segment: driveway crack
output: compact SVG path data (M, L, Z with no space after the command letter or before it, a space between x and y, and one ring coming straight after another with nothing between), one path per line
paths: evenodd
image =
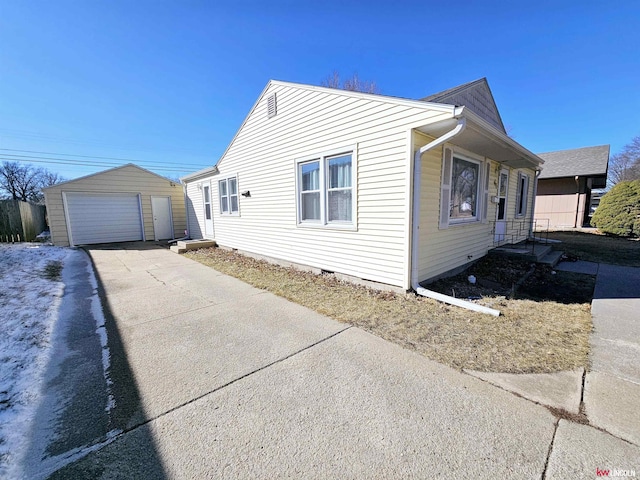
M273 366L283 362L301 353L327 341L352 328L350 324L349 326L300 349L294 352L253 370L230 381L224 384L187 401L179 405L175 406L164 412L152 418L147 419L143 422L139 423L124 430L117 435L118 437L123 435L162 417L197 401L209 395L217 392L244 379Z
M552 437L545 462L544 468L542 473L541 480L546 480L548 467L550 458L552 453L554 443L558 428L560 420L561 419L557 419L554 426L554 429Z

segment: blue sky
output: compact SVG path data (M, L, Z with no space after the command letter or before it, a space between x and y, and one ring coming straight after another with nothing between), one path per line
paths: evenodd
M216 163L269 79L318 84L335 70L347 77L356 72L361 78L375 81L383 94L415 99L486 76L505 124L516 141L536 153L609 143L614 154L640 132L640 1L462 1L454 2L374 1L188 1L0 0L0 160L36 158L38 164L71 179L123 163L109 158L128 159L166 176L179 176ZM72 159L81 165L57 164L55 158Z

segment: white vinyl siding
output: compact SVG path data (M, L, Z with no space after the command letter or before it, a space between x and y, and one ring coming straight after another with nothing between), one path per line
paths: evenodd
M464 223L446 228L437 228L442 219L441 210L443 167L446 168L446 155L444 151L451 149L453 158L456 148L450 144L427 152L422 157L421 200L418 275L420 281L431 279L464 265L483 256L494 246L493 227L497 212L497 205L489 200L490 196L498 196L498 176L503 166L489 159L484 159L481 182L484 204L480 208L483 217L482 221ZM507 215L507 224L510 228L508 241L516 243L527 238L527 223L530 219L530 214L516 220L511 198L515 198L517 182L515 173L511 172L509 176ZM415 131L414 136L414 151L434 139ZM532 186L528 185L528 208L530 213ZM533 175L533 170L525 170L529 175ZM450 206L447 200L446 209Z
M199 182L198 181L186 184L187 205L188 231L189 236L196 239L203 238L205 234L204 227L204 200L203 189L198 187Z
M218 188L218 179L230 174L237 174L242 180L242 190L251 190L251 197L240 197L241 221L224 216L216 216L216 240L220 245L370 280L407 288L408 244L409 177L408 172L411 146L407 134L413 126L451 117L445 110L419 108L370 96L349 95L315 88L301 88L276 83L270 86L248 117L218 164L220 175L210 177L214 188ZM322 152L337 153L344 146L352 146L353 190L352 202L353 218L349 228L299 228L298 161L319 159ZM277 116L267 119L267 97L273 93L277 94Z
M449 218L451 193L443 193L443 177L451 178L451 173L447 174L442 170L447 168L447 158L453 159L456 155L452 147L439 147L425 153L422 157L421 202L419 240L418 278L421 281L435 277L479 258L487 253L492 244L492 226L484 220L485 208L481 203L486 203L486 215L490 218L495 215L495 205L479 200L481 204L479 208L482 213L483 220L449 225ZM488 171L490 175L488 185L492 186L495 179L494 161L486 160L480 163L480 197L484 197L487 184L485 177ZM434 139L417 131L414 135L414 151ZM440 200L445 198L444 207ZM445 151L451 151L450 157Z
M54 244L61 246L68 246L69 242L66 215L63 200L63 192L68 193L76 192L110 194L119 193L139 194L144 228L144 238L149 239L155 238L151 202L151 196L170 196L171 202L173 225L173 230L177 236L181 236L186 228L185 201L183 190L181 185L132 165L126 165L120 167L59 184L45 190L45 194L49 224ZM103 214L103 210L99 209L94 212L97 219Z

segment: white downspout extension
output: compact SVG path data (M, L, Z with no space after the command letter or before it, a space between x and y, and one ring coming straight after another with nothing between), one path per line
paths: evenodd
M419 237L420 207L421 179L421 158L424 153L444 143L451 138L462 132L466 126L466 118L458 118L458 124L453 129L419 149L414 156L414 179L413 202L412 237L411 268L411 285L417 294L449 304L457 306L471 310L496 316L500 315L499 311L470 302L429 290L419 286L418 275Z

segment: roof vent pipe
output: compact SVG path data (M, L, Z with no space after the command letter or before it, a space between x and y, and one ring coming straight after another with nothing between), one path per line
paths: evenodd
M459 299L426 289L420 286L418 279L419 235L420 209L421 177L421 158L424 153L444 143L448 140L461 133L466 127L466 118L459 118L456 126L451 130L443 135L417 150L414 157L414 178L413 201L412 240L411 265L411 285L417 294L449 304L457 306L471 310L496 316L500 315L500 311Z

